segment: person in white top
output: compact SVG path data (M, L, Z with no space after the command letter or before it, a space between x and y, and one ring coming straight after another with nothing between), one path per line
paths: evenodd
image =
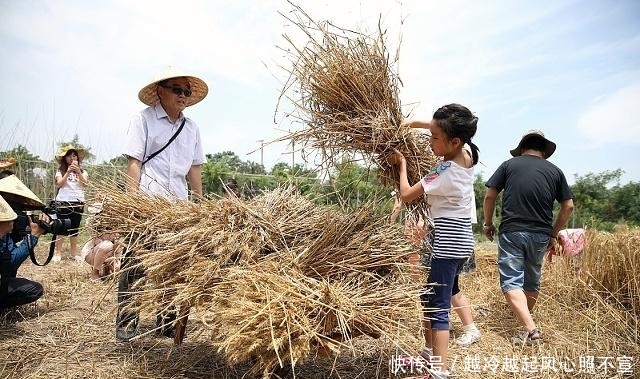
M55 175L56 186L59 188L55 198L56 204L56 212L58 219L70 219L70 227L59 235L55 243L55 250L52 261L57 262L61 261L64 242L62 236L69 236L70 246L70 255L74 257L79 255L78 246L78 231L84 210L85 196L84 189L88 182L88 173L80 167L84 156L84 150L70 145L60 147L55 157L59 164L59 167Z
M409 203L426 194L434 226L434 239L432 250L431 268L427 282L441 284L432 287L431 292L421 295L425 316L423 322L426 348L432 347L432 351L421 354L440 358L440 362L431 359L431 365L441 369L430 374L436 379L449 377L448 365L449 319L448 311L451 304L454 281L473 252L474 246L474 237L472 231L472 212L475 211L473 189L474 176L473 167L478 161L478 147L470 141L476 132L478 119L468 108L458 104L450 104L441 107L434 113L432 121L428 125L431 132L430 145L435 155L443 158L428 175L413 185L408 182L406 158L397 150L388 158L389 163L399 165L399 195L403 202ZM470 160L463 148L465 144L470 145L472 156Z
M168 68L140 90L138 97L147 107L132 119L129 126L124 154L128 160L127 169L127 191L141 190L151 195L178 201L188 200L187 180L193 195L196 199L202 197L201 165L207 161L203 153L200 132L195 122L183 114L185 108L195 104L205 98L208 92L208 85L201 79L172 67ZM123 259L118 291L119 310L116 322L116 339L126 342L137 334L138 315L125 309L130 300L130 284L145 274L141 270L128 267L135 267L131 252L123 254ZM175 314L158 315L157 324L160 333L169 337L174 333L172 323L175 318Z

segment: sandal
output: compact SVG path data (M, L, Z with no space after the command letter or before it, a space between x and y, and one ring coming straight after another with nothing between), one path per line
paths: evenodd
M542 331L536 327L529 332L523 331L518 332L511 338L511 342L516 345L533 345L543 343L543 336Z

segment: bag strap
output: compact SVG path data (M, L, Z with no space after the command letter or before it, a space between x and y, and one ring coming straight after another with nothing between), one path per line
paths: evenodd
M163 151L165 148L169 146L182 130L186 121L186 118L184 118L179 128L178 129L172 136L164 146L155 152L150 155L147 159L142 162L142 166L143 165Z

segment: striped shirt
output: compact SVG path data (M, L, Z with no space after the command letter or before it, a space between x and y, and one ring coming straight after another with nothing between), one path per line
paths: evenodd
M439 217L434 219L434 226L433 257L449 259L458 259L470 257L474 249L474 238L472 228L471 218L455 218Z
M425 193L428 195L427 200L434 223L433 257L449 259L463 259L468 257L472 254L474 247L474 238L472 230L472 223L475 219L475 201L473 189L473 168L465 168L451 161L443 161L436 165L432 172L423 178L421 182Z

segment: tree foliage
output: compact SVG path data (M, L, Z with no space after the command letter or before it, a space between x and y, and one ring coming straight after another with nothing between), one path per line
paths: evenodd
M76 133L71 141L62 141L57 143L57 148L59 149L64 146L73 145L76 149L80 149L84 150L84 162L90 162L94 161L96 157L91 151L91 147L88 147L83 144L79 142L79 137Z
M575 183L572 187L575 209L571 224L577 227L585 226L605 230L612 230L616 223L625 223L633 225L640 225L640 183L631 182L620 186L620 180L624 171L618 169L611 171L606 171L596 174L592 173L582 176L575 176Z
M202 167L203 189L206 194L222 195L224 182L230 178L236 179L243 195L248 198L281 185L288 184L296 186L302 195L306 195L320 203L338 206L344 209L354 208L371 198L382 199L380 212L390 212L393 204L391 193L393 188L384 187L378 182L378 170L345 157L327 173L328 178L321 182L316 171L297 164L293 167L281 161L267 171L263 165L252 161L243 161L232 150L206 155L207 161ZM621 185L622 169L575 176L575 183L571 187L574 197L575 210L568 226L596 228L610 231L618 222L640 227L640 183L632 182ZM19 145L12 149L0 152L0 161L13 157L16 162L12 168L20 179L46 201L53 193L53 178L57 165L52 158L44 160L28 151L25 146ZM119 173L124 172L127 162L126 157L118 156L97 165L84 165L92 178L118 177ZM479 234L484 218L482 208L486 190L482 176L477 174L474 184L478 222L474 229ZM90 149L81 144L77 135L71 141L59 142L59 147L69 144L85 149L87 158L91 159ZM501 196L496 205L495 224L500 222Z

